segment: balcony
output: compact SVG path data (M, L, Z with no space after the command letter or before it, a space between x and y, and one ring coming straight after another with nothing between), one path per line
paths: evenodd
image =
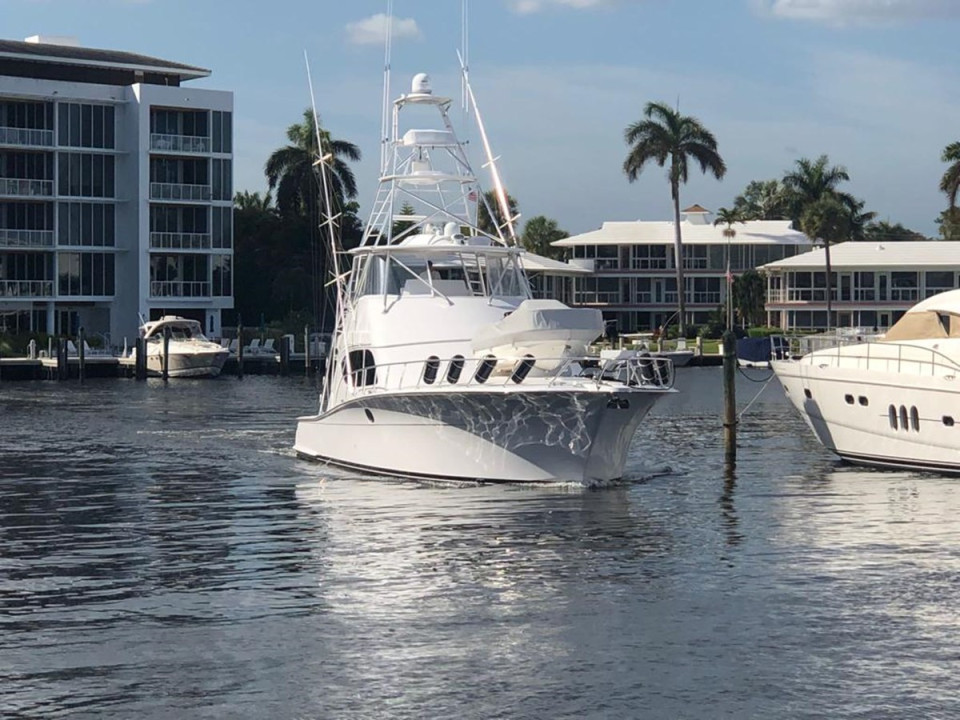
M210 298L210 282L204 281L152 281L150 284L150 297L179 298Z
M7 145L33 147L52 147L54 139L53 130L27 128L9 127L0 127L0 145Z
M163 232L150 232L150 249L202 250L211 249L211 235L208 233L185 233Z
M53 193L53 180L35 179L0 178L0 196L52 197Z
M150 150L155 151L181 153L209 153L211 149L211 141L209 137L172 134L150 133Z
M25 299L40 298L48 298L53 296L54 284L53 280L0 280L0 298L21 298Z
M52 230L38 230L16 229L0 228L0 247L11 248L45 248L54 246L54 234Z
M212 189L210 185L200 185L150 182L150 200L190 201L210 201L212 194Z

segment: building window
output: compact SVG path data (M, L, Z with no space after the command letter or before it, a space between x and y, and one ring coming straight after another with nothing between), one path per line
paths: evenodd
M232 164L230 160L224 160L214 159L212 162L212 196L214 200L232 200Z
M104 253L58 253L59 277L59 296L109 296L114 294L115 275L114 270L114 255Z
M115 208L114 204L95 203L63 202L58 205L58 244L65 246L84 246L111 247L115 245Z
M212 225L213 230L212 247L217 248L232 248L232 225L233 207L212 207L213 222Z
M232 113L228 112L212 111L212 151L218 153L224 153L228 154L232 152Z
M60 146L111 149L115 148L115 108L111 106L61 102L58 106L58 140Z
M228 297L232 295L232 258L228 255L214 255L212 258L212 295L220 297Z
M84 153L60 153L58 158L59 180L58 193L63 196L84 197L97 197L114 198L115 191L114 157Z

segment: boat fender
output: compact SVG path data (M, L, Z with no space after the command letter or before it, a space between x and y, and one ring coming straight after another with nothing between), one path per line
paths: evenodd
M423 373L423 382L428 385L432 385L436 380L440 364L440 359L436 356L430 356L426 361Z
M641 352L638 356L638 360L637 364L639 373L642 381L646 383L652 383L656 381L654 366L655 365L654 361L651 357L649 352Z
M492 355L487 355L478 365L477 369L474 376L475 381L480 384L484 384L489 378L496 365L496 357Z
M516 384L520 384L526 377L535 364L535 359L532 355L526 354L523 359L518 362L511 376L511 380Z
M455 355L450 361L446 377L448 383L455 384L459 381L464 365L464 357L461 355Z

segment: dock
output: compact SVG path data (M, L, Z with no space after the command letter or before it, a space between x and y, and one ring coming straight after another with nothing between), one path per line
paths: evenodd
M0 382L20 380L61 380L61 369L57 357L30 358L26 357L2 357L0 361ZM91 378L135 377L135 361L133 356L120 356L91 354L85 356L83 365L84 377ZM260 354L244 354L242 373L247 374L262 375L283 373L279 354L264 353ZM80 357L71 354L67 359L63 379L79 379L81 374ZM305 372L306 357L304 353L291 353L286 368L287 372ZM226 360L221 375L240 375L240 361L234 354ZM316 358L311 358L310 372L316 372Z

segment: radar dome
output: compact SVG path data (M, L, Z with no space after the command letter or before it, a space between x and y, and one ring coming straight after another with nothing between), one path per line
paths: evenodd
M417 94L431 94L432 92L429 75L425 73L418 73L413 77L412 84L412 93Z

